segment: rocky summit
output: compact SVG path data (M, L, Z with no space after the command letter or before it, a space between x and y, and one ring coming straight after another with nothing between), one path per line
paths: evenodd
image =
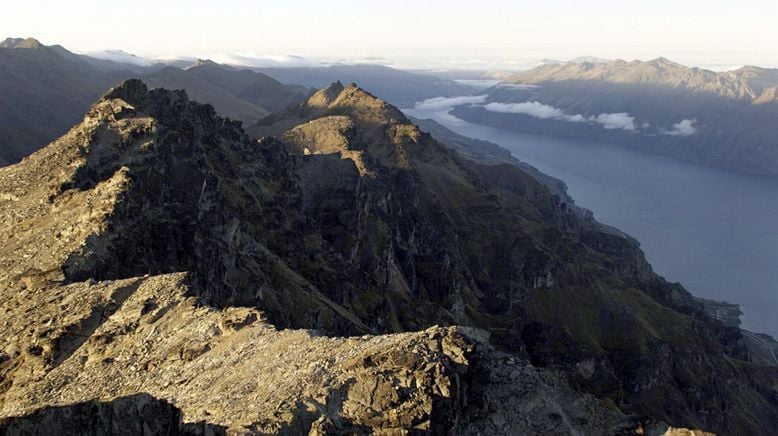
M699 300L654 274L634 239L599 223L519 166L508 163L485 164L466 159L415 126L399 110L353 85L333 84L301 103L263 119L245 133L239 123L218 117L212 107L191 101L183 91L151 90L141 80L129 80L105 94L69 133L17 164L0 169L0 434L660 434L671 428L692 428L723 434L778 433L778 369L755 361L740 331L709 317Z

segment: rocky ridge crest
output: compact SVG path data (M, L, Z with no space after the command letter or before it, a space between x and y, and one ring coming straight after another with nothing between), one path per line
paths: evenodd
M278 330L288 319L269 320L263 308L273 312L267 293L288 299L285 312L296 324L368 331L358 318L325 297L250 234L238 217L256 207L255 217L273 215L289 180L281 176L290 159L276 141L250 141L236 124L216 117L211 107L190 102L182 92L149 90L139 81L129 81L107 93L70 133L17 165L0 170L3 275L0 279L0 325L4 337L0 354L0 424L5 432L77 434L83 430L132 432L139 428L195 434L299 433L324 434L343 432L390 434L398 431L471 433L500 431L543 432L561 428L595 432L629 425L623 414L590 396L577 393L559 377L492 348L484 331L437 327L414 333L344 338L327 337L314 330ZM310 300L321 306L316 314L329 322L292 318ZM249 292L248 279L268 288ZM276 223L290 223L281 216Z
M635 426L641 418L721 431L770 428L776 414L768 381L777 379L774 371L750 364L738 332L712 321L682 287L665 283L651 271L636 243L580 217L537 180L511 165L485 166L467 162L415 126L399 111L353 85L334 85L309 101L263 121L258 127L281 136L250 140L237 123L217 117L212 107L191 102L184 93L150 89L135 79L108 92L70 133L17 165L0 169L0 267L0 325L4 330L0 362L0 411L10 425L26 425L19 417L44 407L63 407L97 399L101 404L145 392L180 409L185 423L202 423L234 433L367 432L548 433L612 434ZM753 405L756 414L745 420L741 410L718 409L722 397ZM441 326L460 324L487 330Z

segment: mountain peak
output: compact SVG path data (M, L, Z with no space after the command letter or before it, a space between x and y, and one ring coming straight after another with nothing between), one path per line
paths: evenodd
M645 63L656 66L676 68L688 69L688 67L673 61L667 58L663 57L658 57L658 58L651 60Z
M0 45L1 48L28 49L40 49L46 47L40 43L37 39L29 37L25 39L19 38L12 38L8 37Z
M39 49L44 47L44 45L40 43L37 39L31 38L27 38L19 44L18 44L16 48L31 49Z
M343 84L339 81L337 81L332 83L325 88L314 93L308 100L308 105L312 107L327 107L342 93L345 88Z
M308 99L307 106L312 108L333 110L339 112L360 113L364 116L370 114L374 121L379 121L394 123L408 123L407 119L400 110L353 83L344 86L339 80L317 92Z
M95 108L90 114L97 113L98 118L107 112L100 110L101 104L109 103L109 119L122 118L126 116L136 116L138 112L145 113L161 122L176 125L181 122L211 127L220 130L230 131L229 136L241 136L234 131L240 123L220 118L211 104L202 104L190 99L185 90L170 90L162 88L150 89L141 79L128 79L104 94ZM123 105L129 105L128 110L114 107L110 102L116 99L121 100Z
M145 100L148 93L148 87L141 79L128 79L105 93L101 100L120 99L132 104L138 104Z
M24 40L21 38L16 38L8 37L0 43L0 48L15 48L18 44L22 42Z
M193 70L212 70L234 72L238 72L239 70L232 66L225 64L219 63L210 59L198 59L192 64L184 69L188 71ZM253 73L256 74L261 74L259 73Z
M340 94L330 107L337 110L346 110L355 114L358 113L377 122L393 124L406 124L410 123L401 111L394 106L379 98L354 83L351 83L344 87Z
M210 66L221 67L221 65L209 59L197 59L191 66L186 69L188 69L205 66Z

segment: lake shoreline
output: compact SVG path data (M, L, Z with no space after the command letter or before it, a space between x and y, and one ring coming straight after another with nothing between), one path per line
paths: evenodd
M778 238L773 223L778 223L778 177L728 172L617 145L583 140L514 132L466 122L450 114L450 106L425 110L418 107L402 110L415 118L435 120L458 134L495 143L510 151L513 156L566 183L570 194L579 206L592 210L596 218L637 238L655 270L670 281L682 283L693 295L709 300L726 301L743 308L742 326L746 329L778 336L778 320L773 316L778 310Z

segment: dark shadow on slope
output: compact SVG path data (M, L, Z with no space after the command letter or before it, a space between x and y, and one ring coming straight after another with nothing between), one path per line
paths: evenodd
M158 399L148 394L142 393L103 402L95 400L64 406L44 408L24 416L0 419L0 436L33 435L44 436L117 435L226 435L226 427L205 422L197 423L183 423L181 410L165 400Z
M65 333L61 337L57 338L56 351L56 355L53 367L56 368L66 360L88 340L100 326L108 320L123 304L127 299L135 293L142 283L143 279L136 279L136 281L130 285L121 287L115 290L105 305L93 306L92 312L88 318L83 319L77 324L69 326Z

